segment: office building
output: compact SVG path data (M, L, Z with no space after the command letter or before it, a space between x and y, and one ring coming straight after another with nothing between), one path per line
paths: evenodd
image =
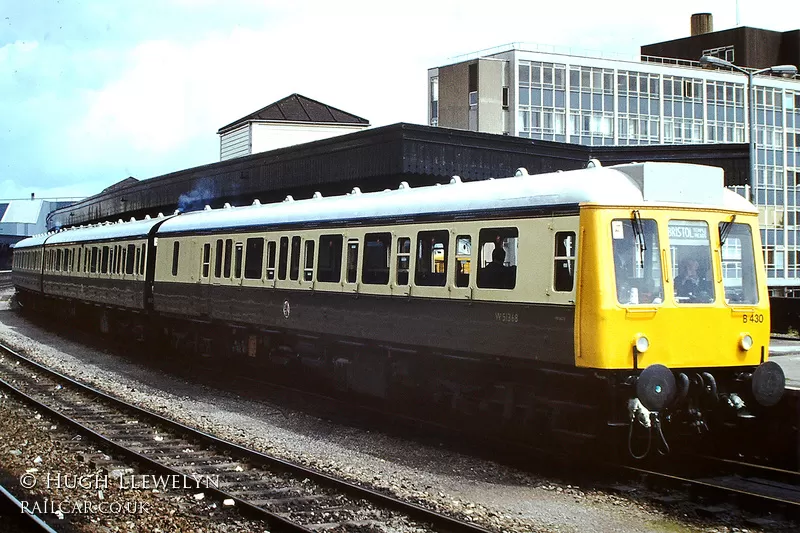
M762 62L800 60L797 31L784 33L744 28L713 33L700 33L710 28L710 16L707 25L677 45L667 43L645 46L642 50L679 50L684 57L667 58L644 55L633 59L537 45L515 43L457 58L454 63L429 69L428 109L430 125L595 146L721 143L750 143L748 75L728 69L704 69L698 61L701 55L713 55L734 62L739 56L752 64L745 67L764 68ZM759 206L768 282L776 293L800 290L800 86L799 79L767 75L754 76L756 129L755 186L751 192L750 183L728 184L735 190Z

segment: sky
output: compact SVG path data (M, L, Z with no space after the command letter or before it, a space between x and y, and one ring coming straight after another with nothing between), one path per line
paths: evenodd
M585 0L541 1L405 0L401 2L354 1L190 0L0 0L0 199L88 196L129 176L143 179L219 160L219 128L288 95L298 93L367 119L376 127L401 122L425 124L427 112L427 69L450 63L456 56L513 42L539 43L635 57L641 45L689 36L691 13L712 12L715 31L736 26L736 1L678 0L661 3L625 0L608 3ZM739 0L739 24L781 31L800 29L800 3L783 0Z

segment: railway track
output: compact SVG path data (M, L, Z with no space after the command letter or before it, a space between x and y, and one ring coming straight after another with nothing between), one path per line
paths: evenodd
M32 405L43 413L110 447L117 453L140 465L140 469L183 481L185 487L198 489L223 501L233 502L244 514L265 520L273 531L360 531L395 531L400 529L411 532L440 531L475 533L488 531L467 522L462 521L269 455L250 450L165 418L94 389L44 367L0 344L0 386Z
M677 487L693 496L711 499L720 503L727 502L735 502L739 507L747 506L760 512L775 511L791 519L800 518L800 472L732 460L700 455L684 455L674 457L672 461L658 466L614 465L635 476L644 477L647 483Z
M37 515L24 508L23 503L8 490L4 486L0 485L0 517L3 517L3 531L7 531L11 532L18 531L49 533L57 533Z

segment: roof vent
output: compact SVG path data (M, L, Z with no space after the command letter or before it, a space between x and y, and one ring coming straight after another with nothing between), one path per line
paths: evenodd
M399 184L398 190L410 189L411 188L408 182L404 181Z
M164 218L164 214L161 212L159 212L157 216L157 218Z
M460 184L462 183L462 179L457 175L453 175L455 176L452 176L449 183L452 184Z
M205 205L203 210L206 211L211 211L212 209L210 205L207 204Z
M225 202L223 206L223 209L231 209L231 204L227 202Z
M312 197L314 199L318 199L323 198L323 196L320 191L315 191Z
M149 214L147 216L146 214L144 220L151 220L151 218Z
M529 176L529 173L525 167L519 167L515 172L515 177Z
M294 200L293 196L291 195L287 195L284 200L284 202L293 202Z
M351 190L350 194L353 195L357 195L362 194L361 190L359 187L355 187Z
M134 222L136 221L135 217L131 217L130 221L128 222Z
M601 163L598 159L594 158L591 158L587 164L586 168L602 168L602 164Z
M176 209L173 213L173 215L177 216L178 215L181 213L179 209Z
M252 204L254 206L258 206L262 205L259 199L255 198Z

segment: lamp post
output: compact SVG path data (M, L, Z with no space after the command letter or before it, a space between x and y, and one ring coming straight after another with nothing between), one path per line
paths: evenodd
M754 76L767 73L777 74L785 76L792 76L798 73L797 67L790 65L781 65L769 67L753 71L747 70L723 59L713 56L705 55L700 58L700 64L706 66L727 67L747 75L748 85L749 140L750 176L750 187L749 200L752 201L757 183L756 150L756 114Z

